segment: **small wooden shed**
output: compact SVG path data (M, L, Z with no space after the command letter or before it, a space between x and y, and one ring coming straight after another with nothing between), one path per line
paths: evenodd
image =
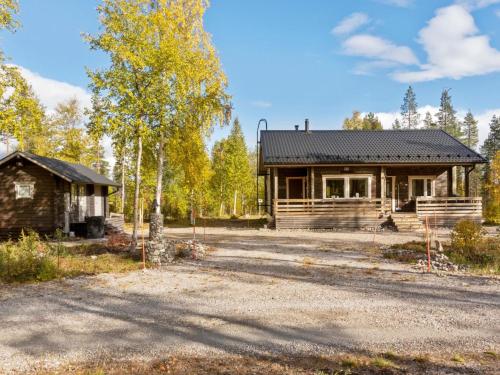
M106 218L110 216L108 197L117 191L120 185L87 167L79 164L75 164L56 159L44 157L29 153L17 151L8 155L0 160L0 237L15 237L24 229L31 228L40 233L53 233L58 227L67 234L73 226L83 226L87 217L101 216Z

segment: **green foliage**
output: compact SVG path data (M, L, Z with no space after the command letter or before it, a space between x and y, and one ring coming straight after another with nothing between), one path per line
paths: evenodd
M402 119L401 126L402 129L416 129L419 124L420 115L418 113L418 106L416 100L416 95L411 86L409 86L406 92L403 100L403 104L401 106L401 115Z
M438 127L436 122L434 121L430 112L426 112L425 119L424 117L423 123L423 127L426 129L437 129Z
M380 121L373 112L369 112L365 117L361 117L361 113L358 111L353 111L351 118L345 118L343 124L343 130L382 130L382 125Z
M17 0L0 0L0 29L6 29L10 31L15 31L19 26L19 22L13 17L18 13L19 9L18 2Z
M440 107L438 112L436 116L438 128L443 130L452 136L460 140L463 136L461 127L459 122L456 116L456 112L453 106L449 92L449 89L444 89L442 93L440 103Z
M471 149L476 149L478 142L478 129L477 124L479 123L475 119L471 111L468 111L464 119L463 124L464 143Z
M500 237L485 237L485 233L480 224L465 220L456 223L451 235L451 250L447 253L451 260L455 262L467 265L496 273L500 273Z
M402 129L402 126L400 120L396 118L393 123L392 125L392 129L394 130L398 130Z
M493 115L489 125L490 130L486 139L481 149L481 153L489 160L493 160L498 151L500 151L500 117Z
M484 184L485 194L486 192L484 210L483 214L488 223L500 224L500 149L491 161L488 170L487 168L486 180Z
M48 250L44 243L40 241L38 234L32 231L28 231L25 235L24 231L17 242L10 241L0 245L0 281L7 282L19 281L19 282L36 280L41 281L51 280L57 276L57 268L53 261L48 254Z

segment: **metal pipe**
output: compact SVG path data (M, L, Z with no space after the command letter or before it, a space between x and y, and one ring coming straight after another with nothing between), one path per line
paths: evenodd
M259 130L261 122L265 123L265 130L269 129L268 128L268 124L266 119L260 119L257 126L257 134L256 141L257 139L256 146L257 147L256 156L257 160L256 165L257 170L256 171L256 189L257 209L258 211L260 207L259 198L259 179L260 161L260 157L259 153L260 149L260 143ZM266 203L265 207L267 207L267 201Z

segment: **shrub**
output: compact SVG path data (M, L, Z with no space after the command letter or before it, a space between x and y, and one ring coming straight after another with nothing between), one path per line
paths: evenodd
M38 234L33 231L29 231L25 234L23 230L18 241L14 242L10 241L0 246L0 280L8 282L15 281L23 281L38 280L43 281L52 279L57 276L57 268L49 256L47 247L41 242Z
M472 221L468 220L462 220L457 222L453 229L451 233L451 245L454 250L459 252L463 255L467 257L470 253L474 252L482 241L485 233L481 225Z

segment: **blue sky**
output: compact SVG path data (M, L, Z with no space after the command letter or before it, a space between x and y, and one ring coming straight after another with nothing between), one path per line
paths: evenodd
M267 118L271 129L293 128L294 123L302 126L304 118L310 118L312 129L332 129L340 127L343 119L355 109L365 112L372 111L378 114L385 126L390 126L399 111L403 94L410 82L414 87L419 105L425 110L436 111L442 88L450 88L454 104L460 115L470 108L480 121L481 138L486 137L488 120L493 113L500 113L500 0L367 0L363 1L295 0L213 0L205 18L206 29L211 33L229 81L229 92L233 96L234 112L241 120L249 145L254 145L257 120ZM96 33L98 29L96 9L99 0L20 0L22 28L14 34L2 33L0 44L12 63L19 66L49 111L60 100L73 96L88 104L86 67L95 68L106 65L106 57L88 49L81 36L82 32ZM225 135L228 129L215 130L213 139Z

